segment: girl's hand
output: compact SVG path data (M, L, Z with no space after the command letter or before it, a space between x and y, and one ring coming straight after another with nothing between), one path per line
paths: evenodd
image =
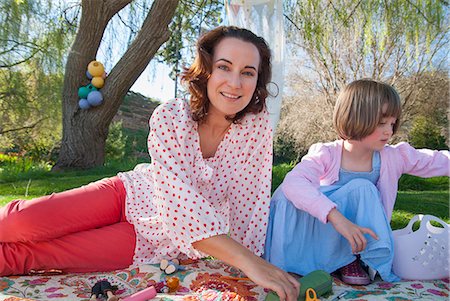
M367 241L364 234L370 234L374 239L379 240L378 236L369 228L361 227L353 223L344 216L334 207L327 216L328 220L339 233L347 239L351 246L353 254L356 254L364 250L367 245Z

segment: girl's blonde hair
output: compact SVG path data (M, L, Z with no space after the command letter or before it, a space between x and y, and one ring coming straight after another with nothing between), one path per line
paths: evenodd
M333 125L338 134L342 139L349 140L360 140L374 132L378 125L384 117L395 117L397 120L393 128L393 134L397 131L402 108L399 94L393 87L385 83L369 79L361 79L353 82L346 86L340 94L335 105L333 116ZM387 103L387 109L383 113L383 106Z

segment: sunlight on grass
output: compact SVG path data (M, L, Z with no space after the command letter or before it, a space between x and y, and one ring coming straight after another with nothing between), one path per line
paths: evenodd
M22 173L18 173L13 176L0 177L0 207L15 199L29 199L82 186L94 181L107 177L115 176L119 170L132 170L131 163L121 164L109 164L106 166L90 170L54 173L50 172L41 172L33 174L28 172ZM412 217L417 214L431 214L450 224L449 213L449 192L447 188L448 177L440 177L425 179L407 176L409 177L402 177L403 186L406 191L399 191L391 222L391 226L393 230L404 228ZM294 166L293 164L281 164L273 167L273 176L272 191L276 189L281 183L285 176Z
M6 183L0 183L0 189L1 195L19 195L23 196L28 195L38 195L38 196L50 194L54 192L59 192L74 188L79 187L103 178L113 176L112 174L101 175L66 176L62 175L59 177L54 177L32 180L24 180Z

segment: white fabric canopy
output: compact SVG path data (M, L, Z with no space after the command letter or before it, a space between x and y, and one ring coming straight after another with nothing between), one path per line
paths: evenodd
M283 6L281 0L225 0L226 18L225 22L229 25L233 25L245 28L264 38L268 43L272 52L272 82L276 84L269 84L269 91L276 97L269 97L267 103L273 130L275 131L280 115L282 100L282 94L284 82L284 36L283 13Z

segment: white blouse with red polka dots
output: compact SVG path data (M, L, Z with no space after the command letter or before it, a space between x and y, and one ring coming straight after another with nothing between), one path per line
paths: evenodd
M151 164L140 164L132 171L118 174L124 185L127 193L126 204L126 216L128 221L134 225L137 236L134 263L157 263L163 258L175 258L182 252L191 258L199 258L207 256L193 248L191 243L220 234L227 234L257 255L263 253L269 209L272 162L272 134L267 111L256 114L247 114L239 124L232 124L219 145L214 157L206 159L202 156L197 129L198 123L192 120L188 103L180 98L158 106L150 118L150 132L148 140L149 151L152 160Z

